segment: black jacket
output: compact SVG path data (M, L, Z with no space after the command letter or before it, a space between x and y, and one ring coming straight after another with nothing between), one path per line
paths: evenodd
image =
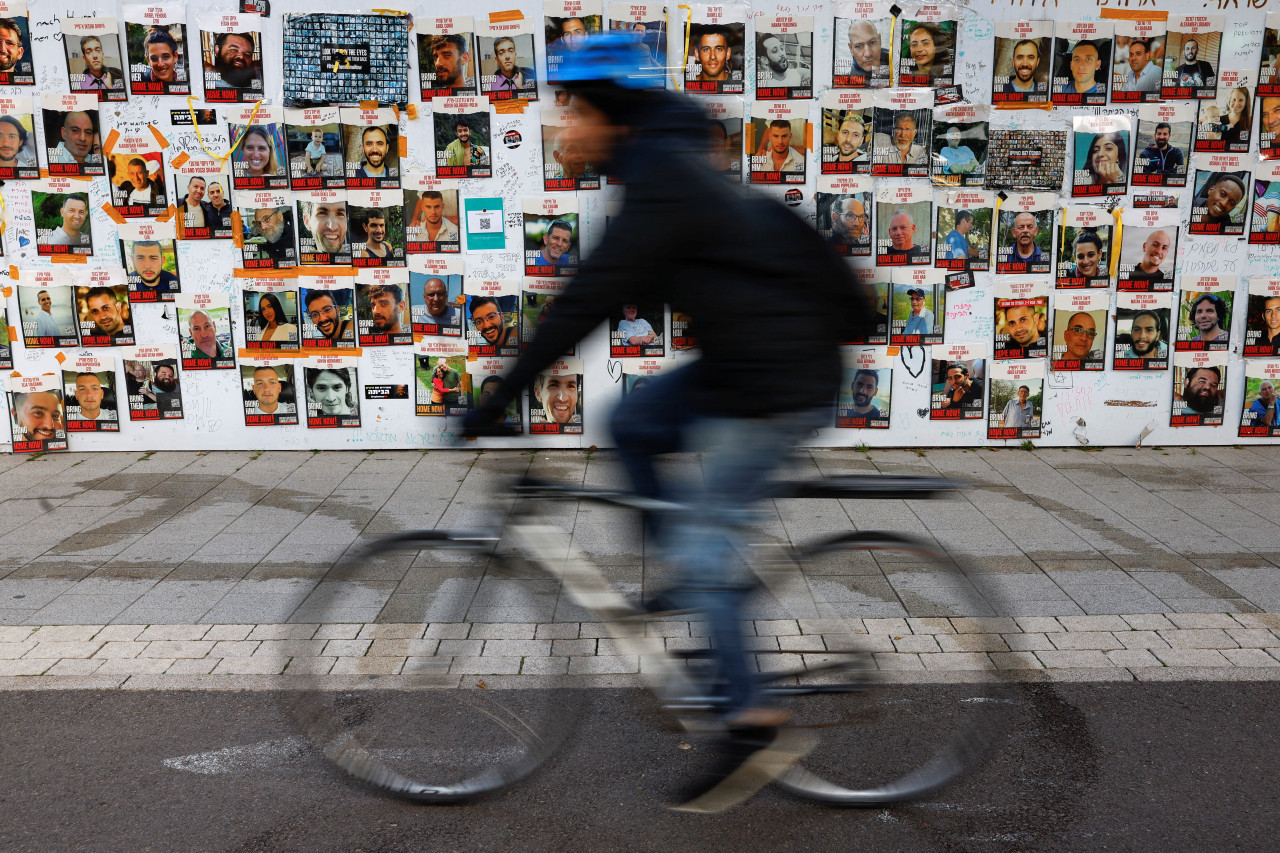
M544 368L625 303L669 303L673 311L690 314L702 357L695 363L692 406L702 414L751 417L834 403L842 372L838 343L865 337L872 313L870 301L848 266L812 228L778 202L750 193L713 171L706 155L707 121L701 110L682 96L656 92L647 108L630 123L630 136L604 171L620 176L626 185L625 205L540 326L534 339L488 407L499 412Z

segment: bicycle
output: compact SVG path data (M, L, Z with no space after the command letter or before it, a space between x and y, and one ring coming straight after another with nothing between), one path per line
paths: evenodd
M856 725L858 741L893 749L905 766L886 777L881 754L855 761L817 749L774 781L786 791L831 805L878 806L925 797L959 778L987 752L1000 734L993 717L1000 681L994 676L973 688L964 722L945 724L936 743L924 744L922 736L938 726L934 712L908 706L913 700L888 699L889 711L874 706L883 671L876 668L873 639L841 612L840 602L819 602L800 566L850 553L855 564L923 567L969 589L963 570L945 553L922 541L892 533L857 531L831 535L797 550L783 543L756 543L750 550L766 617L798 608L802 625L823 630L808 652L756 651L764 690L794 708L791 725L829 734ZM412 642L423 652L448 639L404 639L407 662L402 674L358 679L336 690L332 676L316 676L292 706L297 719L326 757L347 774L393 796L426 803L454 803L493 793L529 776L552 756L572 730L583 701L574 691L589 677L562 673L532 689L494 689L501 676L464 678L443 644L433 656L412 656ZM652 614L623 596L602 570L572 546L565 531L543 518L554 508L579 503L649 511L690 511L687 507L644 499L625 492L521 480L510 491L511 504L505 527L473 532L426 530L402 532L374 542L349 561L349 568L411 552L417 565L434 562L458 576L449 599L441 589L419 603L425 634L431 624L487 626L486 636L502 634L495 627L513 620L551 624L604 624L613 651L640 661L639 675L684 732L712 731L716 702L699 676L708 650L669 648L661 642L662 626L689 614ZM923 499L966 487L955 481L932 477L851 475L812 481L772 482L765 497L876 500ZM906 742L900 734L868 736L869 725L889 718L900 730L908 712L918 717ZM397 605L383 623L403 619L404 607ZM993 615L984 601L967 615ZM454 640L448 651L461 653L467 640Z

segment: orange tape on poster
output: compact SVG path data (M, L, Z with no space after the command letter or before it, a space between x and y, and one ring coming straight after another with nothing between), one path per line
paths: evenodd
M55 354L55 359L60 365L66 362L66 355L60 351Z
M493 102L492 105L497 114L523 114L530 102L526 99L512 99Z
M1050 102L1025 103L1025 102L1006 102L993 105L996 110L1026 110L1037 109L1045 111L1052 111L1054 105Z
M50 257L51 262L55 264L88 264L88 256L84 255L75 255L59 254Z
M112 152L116 143L120 137L120 132L116 129L112 129L102 144L102 154L109 156Z
M418 111L415 104L410 103L406 105L406 113L410 121L418 119Z
M115 222L122 225L126 224L126 220L110 202L108 202L101 205L101 209Z
M344 348L308 348L304 346L300 352L300 357L306 358L316 356L329 355L359 357L362 355L362 348L358 347Z
M156 221L162 223L166 222L173 217L177 209L175 205L170 205L163 213L156 217Z
M167 139L155 125L148 124L150 131L160 147L163 149L169 147L169 142Z
M398 135L397 145L398 151L398 156L405 159L408 155L408 139L403 135Z
M1168 11L1144 10L1135 10L1112 8L1102 8L1099 13L1100 19L1127 20L1167 21Z
M174 169L178 169L187 162L190 158L189 154L186 152L181 152L171 160L171 165Z
M517 9L490 13L489 18L491 24L523 20L524 17L521 11Z
M359 103L359 108L368 110L377 109L380 103L376 100L361 100Z
M244 244L242 217L238 211L233 211L231 215L231 220L233 232L232 237L234 247L242 249Z

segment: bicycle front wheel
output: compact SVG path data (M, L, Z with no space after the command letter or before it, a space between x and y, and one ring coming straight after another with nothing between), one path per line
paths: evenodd
M889 533L859 532L830 537L799 553L820 616L813 624L823 635L797 647L806 648L804 668L771 676L771 690L791 696L794 726L816 730L821 736L819 745L808 757L777 780L782 789L835 806L878 806L923 798L958 780L985 756L1002 733L1007 689L976 655L955 686L893 683L918 680L919 672L903 676L899 666L921 660L916 656L955 648L953 641L933 635L909 633L906 616L922 617L921 625L942 630L948 616L996 616L997 604L984 596L955 561L929 543Z
M291 713L322 754L343 772L392 796L428 803L460 802L494 792L529 776L551 756L574 726L579 703L566 700L563 691L553 688L520 689L519 675L536 640L513 639L523 625L555 621L561 583L536 566L493 554L497 535L414 530L377 541L336 566L315 592L326 628L346 629L355 639L329 641L340 655L332 665L305 676L306 686L292 700ZM353 626L341 618L353 595L388 576L399 578L375 621Z

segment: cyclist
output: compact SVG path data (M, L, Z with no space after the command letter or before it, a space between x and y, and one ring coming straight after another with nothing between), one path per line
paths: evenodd
M752 498L795 442L830 419L842 372L838 343L864 338L871 305L846 264L810 226L776 202L744 191L711 168L705 155L706 115L686 97L652 88L662 71L649 66L641 46L624 33L589 37L579 50L565 56L553 81L570 91L579 120L573 129L588 161L621 178L627 187L624 207L546 317L531 344L490 399L467 417L468 435L495 434L508 405L549 364L608 317L616 304L664 303L691 316L702 357L630 394L614 413L612 427L620 458L640 496L671 498L656 474L655 455L683 450L701 450L705 486L680 499L697 510L668 518L651 518L652 529L681 573L679 583L659 597L663 604L704 611L709 622L727 733L719 767L697 782L676 808L711 812L740 801L781 773L808 750L798 732L784 728L788 713L763 703L738 624L750 588L734 558L732 530L746 522Z

